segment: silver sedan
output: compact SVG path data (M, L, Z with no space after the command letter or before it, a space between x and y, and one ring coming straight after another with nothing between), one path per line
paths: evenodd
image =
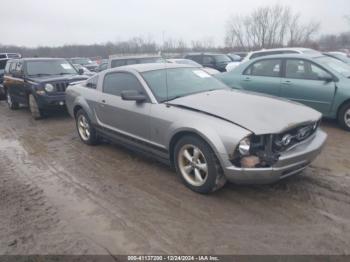
M188 65L162 63L158 64L144 64L121 67L104 71L86 81L69 86L67 90L66 102L69 112L75 119L78 133L82 141L87 144L96 144L100 137L105 137L138 151L145 153L173 166L186 186L199 193L213 192L223 186L227 180L237 183L270 183L300 172L308 166L320 152L327 136L319 127L321 114L308 107L281 99L239 91L234 91L202 70Z

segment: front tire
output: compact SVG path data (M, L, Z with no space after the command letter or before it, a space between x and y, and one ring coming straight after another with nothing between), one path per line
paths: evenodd
M28 99L29 101L29 108L32 115L33 119L38 120L42 118L43 116L43 114L41 110L38 105L37 101L33 95L31 94L30 94Z
M13 98L9 92L7 90L6 95L6 99L9 109L13 110L17 110L19 107L19 103L14 101Z
M201 139L195 136L185 136L179 140L175 147L174 154L174 161L177 172L186 186L192 190L199 193L206 194L216 191L225 185L226 180L219 162L215 154L209 145Z
M98 139L97 134L95 129L92 125L90 120L88 116L85 112L85 111L81 109L77 112L76 117L76 126L80 139L86 144L90 145L94 145L98 143Z
M339 123L345 130L350 131L350 102L349 102L344 105L343 105L339 111L338 120Z

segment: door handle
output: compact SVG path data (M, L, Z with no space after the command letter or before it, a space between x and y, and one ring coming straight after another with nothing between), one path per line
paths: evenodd
M100 101L105 104L107 102L104 100Z
M251 78L250 77L246 77L245 76L244 81L251 81Z

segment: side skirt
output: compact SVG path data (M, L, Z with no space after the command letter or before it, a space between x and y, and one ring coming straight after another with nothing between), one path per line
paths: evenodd
M128 136L108 129L98 126L94 126L98 134L99 135L131 150L144 155L148 157L152 156L151 157L162 163L170 166L171 164L169 157L169 153L166 149L158 147L154 145Z

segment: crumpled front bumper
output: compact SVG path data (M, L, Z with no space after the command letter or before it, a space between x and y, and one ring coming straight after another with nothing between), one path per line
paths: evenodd
M319 129L312 138L307 140L288 151L282 153L277 163L272 168L238 168L232 165L224 168L224 173L228 180L231 182L239 184L269 184L292 175L297 174L304 170L320 153L327 139L327 134Z

